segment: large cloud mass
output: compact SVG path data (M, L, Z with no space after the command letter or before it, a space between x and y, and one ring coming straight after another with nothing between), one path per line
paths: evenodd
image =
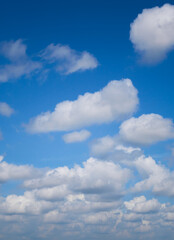
M28 132L33 133L71 130L78 129L85 126L89 126L95 124L107 123L115 120L119 120L129 116L136 110L138 103L137 91L130 79L126 79L119 81L112 81L105 87L101 90L97 92L93 93L85 93L84 95L80 95L77 100L73 101L64 101L56 105L54 112L47 112L43 113L32 119L26 127Z
M141 54L143 62L152 63L156 63L160 61L165 58L168 52L173 49L174 45L174 6L169 4L165 4L164 6L160 7L155 7L151 9L144 9L142 13L138 15L138 16L131 25L130 35L130 39L134 45L135 50Z

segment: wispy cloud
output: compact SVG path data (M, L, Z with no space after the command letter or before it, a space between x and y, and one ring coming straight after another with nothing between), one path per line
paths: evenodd
M80 142L82 142L89 138L91 134L89 131L85 130L82 130L78 132L77 131L66 134L63 136L63 140L67 143Z
M0 102L0 114L7 117L11 116L14 112L14 108L13 110L8 104L4 102Z
M20 38L19 40L6 42L2 42L0 45L0 52L4 57L10 61L10 63L9 64L1 65L0 68L0 82L6 82L10 80L17 79L22 77L26 77L42 68L42 66L41 62L31 60L27 55L26 52L27 47Z
M88 70L96 68L99 64L96 58L91 54L86 51L80 52L70 48L70 47L66 45L56 44L58 45L50 44L41 52L41 57L51 63L55 63L56 65L56 70L59 72L66 74L70 74L75 72Z

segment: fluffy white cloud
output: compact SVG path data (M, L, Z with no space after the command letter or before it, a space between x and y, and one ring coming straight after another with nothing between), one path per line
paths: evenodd
M163 206L159 203L157 199L146 200L145 196L139 196L141 197L137 197L132 200L128 201L125 201L124 204L128 210L130 210L134 212L141 213L150 213L154 212L159 211L161 207L166 207L165 206L165 205Z
M140 53L142 57L144 62L151 63L155 63L160 61L165 58L167 53L174 48L174 6L169 4L166 4L161 7L155 7L151 9L144 9L142 13L138 15L138 16L131 25L130 35L130 39L134 45L136 51Z
M124 187L126 183L129 179L132 173L126 168L122 168L117 164L112 163L114 162L107 162L99 161L91 157L90 159L83 163L83 168L77 165L73 168L70 169L66 167L60 167L47 172L43 177L25 181L24 186L28 188L45 188L59 186L63 187L62 191L67 193L68 192L88 194L94 194L94 195L98 194L104 197L108 197L112 195L116 197L120 197L124 192ZM52 196L54 189L50 189L50 193L47 189L48 195ZM42 197L45 191L39 192L39 196L42 193Z
M4 161L3 160L4 157L2 156L0 156L0 183L2 183L11 180L23 179L32 178L38 176L40 176L42 171L39 170L31 166L27 165L20 165L10 164Z
M80 142L84 141L90 137L91 133L89 131L85 130L82 130L78 132L77 131L70 133L66 134L63 136L63 140L67 143Z
M55 62L57 63L57 71L59 71L65 74L70 74L79 71L83 71L96 68L98 66L98 62L96 58L91 54L85 51L81 52L77 52L69 47L70 46L57 44L58 45L50 44L46 49L42 51L41 57L48 61L52 63Z
M77 100L73 101L64 101L56 105L54 112L45 112L30 120L29 124L26 127L27 131L31 133L47 132L56 131L72 130L87 126L94 124L98 124L111 122L111 121L123 119L131 114L136 110L138 103L137 91L130 79L126 79L119 81L112 81L108 83L108 85L101 90L97 92L93 93L85 93L84 95L80 95Z
M136 168L140 174L143 179L142 181L137 182L133 188L133 191L137 192L150 191L151 191L157 195L168 196L174 196L173 184L174 180L174 172L169 170L165 166L157 164L153 158L149 157L146 158L143 154L142 156L137 159L133 162L133 164Z
M157 114L144 114L139 117L140 118L135 118L133 117L123 122L120 127L120 131L119 133L122 139L127 142L134 144L142 145L146 145L155 143L159 141L163 141L169 139L174 138L174 128L173 123L170 119L166 119L161 116Z
M38 201L34 198L33 194L29 192L25 192L24 196L10 195L5 198L1 198L0 201L0 211L1 213L12 214L38 214L45 210L50 210L52 207L52 203L45 201Z
M41 63L37 61L33 61L27 56L26 51L27 47L26 46L22 41L21 39L14 41L4 42L0 44L0 54L1 54L11 62L10 64L2 65L0 67L0 82L6 82L9 80L11 80L19 78L23 76L25 77L30 75L32 73L37 71L41 69L42 65Z
M56 239L58 235L60 239L69 239L69 236L81 239L82 233L86 237L92 239L102 234L102 233L111 239L117 238L118 239L134 239L137 234L141 233L145 234L143 240L150 239L151 234L157 235L160 229L172 233L174 217L174 207L167 203L162 205L156 198L148 200L143 196L134 198L131 200L123 202L120 197L126 193L125 185L131 181L130 170L110 161L100 161L91 157L89 160L83 163L83 166L76 165L72 168L64 167L59 167L51 170L47 170L41 177L33 176L33 180L26 180L24 186L32 188L21 195L11 194L6 197L0 197L0 225L1 235L4 240L8 229L4 229L4 224L9 227L9 233L20 233L22 236L28 234L28 239L39 238ZM160 175L165 175L160 169L160 165L156 164L154 160L142 156L134 161L131 165L136 167L142 178L148 179L150 174L157 176L154 179L158 180ZM128 155L134 152L134 148L128 148L117 144L118 151L121 151ZM153 181L152 186L157 185ZM164 177L160 179L164 182ZM141 189L148 190L146 187ZM171 240L173 238L166 238Z
M8 104L4 102L0 102L0 114L8 117L12 115L14 112L14 111Z

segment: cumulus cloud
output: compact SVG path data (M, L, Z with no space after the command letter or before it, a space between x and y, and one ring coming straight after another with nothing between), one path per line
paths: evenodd
M9 228L8 232L17 237L19 232L23 236L27 235L28 239L39 238L56 239L58 235L60 239L69 239L69 236L74 239L81 239L82 235L90 239L100 236L103 234L111 239L135 239L138 234L143 232L144 239L150 239L151 234L158 236L159 228L172 235L174 206L167 203L161 203L155 198L147 200L145 196L134 197L129 200L123 201L122 196L130 196L125 194L131 180L131 172L129 169L110 161L101 161L90 157L82 166L76 165L72 168L64 167L60 167L52 169L47 169L43 175L39 176L33 176L32 179L26 180L23 187L28 188L22 195L10 194L5 197L0 197L0 227L2 239L10 239L7 236L7 229L4 230L4 225ZM150 174L158 173L154 179L155 182L164 173L160 171L160 167L154 160L141 156L141 158L135 159L131 164L135 167L142 178L147 180ZM135 149L117 145L117 151L122 151L128 155L132 154ZM157 185L154 181L152 185ZM163 177L160 181L164 181Z
M137 197L132 200L128 201L125 201L124 204L128 210L130 210L134 212L141 213L150 213L159 211L161 207L162 207L160 203L159 203L157 199L146 200L145 196L139 196L141 197ZM163 206L164 208L165 206L165 205Z
M61 72L65 74L70 74L79 71L83 71L96 68L98 66L98 62L96 58L91 54L86 51L80 52L76 51L72 49L68 46L59 44L55 45L54 44L50 44L47 48L42 51L41 57L46 60L47 60L51 63L57 63L57 68L56 66L57 71Z
M124 186L130 177L131 173L128 169L122 168L117 164L112 163L114 162L103 162L93 158L90 159L83 163L83 168L77 165L73 168L70 169L66 167L60 167L56 169L47 172L43 177L25 181L24 186L28 188L44 188L67 185L63 187L64 191L68 192L68 190L73 192L87 194L97 194L101 195L110 194L118 197L122 196L124 190Z
M143 179L142 181L137 182L133 188L133 191L137 192L150 191L151 191L157 195L166 196L174 196L174 191L172 186L174 181L174 172L169 170L164 166L156 163L156 161L151 157L146 157L143 155L136 159L133 163L133 164L136 168L140 174Z
M0 102L0 114L3 115L7 117L11 116L14 112L14 111L8 104L4 102Z
M166 140L173 138L174 138L174 128L172 120L163 117L157 114L144 114L137 118L133 117L125 121L121 124L119 134L121 138L125 141L133 144L142 145L147 145Z
M15 41L3 42L0 45L0 54L4 56L8 61L9 59L10 63L9 64L1 65L0 68L0 82L5 82L22 77L26 77L42 68L42 64L40 62L31 60L27 55L26 52L27 46L23 43L21 39L19 39Z
M136 110L138 103L137 91L130 79L126 79L119 81L112 81L100 91L93 93L85 93L84 95L80 95L77 100L73 101L64 101L57 104L53 112L45 112L30 120L29 124L26 127L27 131L31 133L35 133L57 131L73 130L94 124L98 124L107 123L111 122L115 120L119 120L129 116Z
M34 198L33 194L29 192L25 192L24 195L20 196L15 195L9 195L5 198L1 198L0 201L0 211L1 213L12 214L39 214L43 211L52 209L52 204L46 201L38 201Z
M86 140L90 137L91 133L89 131L85 130L82 130L78 132L77 131L70 133L66 134L63 136L63 140L67 143L80 142L82 142Z
M2 183L6 182L10 180L15 180L31 178L38 176L40 176L42 171L39 170L34 168L34 167L27 165L20 165L10 164L4 161L3 160L4 157L2 156L0 156L0 183Z
M131 25L130 34L130 39L133 44L136 51L139 52L142 57L143 61L150 64L159 62L165 58L167 53L174 48L174 31L173 33L174 25L174 5L166 4L161 7L156 7L149 9L144 9L142 13L135 19Z

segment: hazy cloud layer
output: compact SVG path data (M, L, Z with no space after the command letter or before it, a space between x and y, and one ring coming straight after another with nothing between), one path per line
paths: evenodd
M166 4L161 7L156 7L149 9L144 9L142 13L135 19L131 25L130 34L130 39L133 44L136 51L141 55L143 62L147 63L152 64L162 61L166 56L168 52L174 48L174 31L173 33L174 25L174 5Z

